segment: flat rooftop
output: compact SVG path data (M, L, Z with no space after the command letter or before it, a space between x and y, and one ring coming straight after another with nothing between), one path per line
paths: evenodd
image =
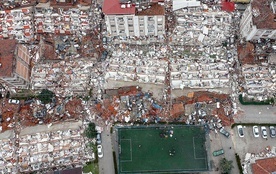
M270 7L271 1L267 0L255 0L251 2L253 17L253 24L255 24L258 29L276 29L275 15L271 9Z
M3 39L5 40L0 40L0 65L1 63L0 70L0 77L10 77L12 75L13 67L13 59L16 46L16 40L14 39L6 39L8 40Z

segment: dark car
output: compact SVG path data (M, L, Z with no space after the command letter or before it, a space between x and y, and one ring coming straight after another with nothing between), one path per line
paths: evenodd
M222 128L218 131L226 137L229 138L230 134L231 133L227 132L224 128Z
M101 144L101 133L98 133L96 138L97 144Z
M276 135L275 127L273 126L271 126L269 127L270 131L270 135L273 139Z

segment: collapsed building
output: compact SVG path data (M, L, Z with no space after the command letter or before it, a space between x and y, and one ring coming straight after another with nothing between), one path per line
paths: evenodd
M28 42L33 41L34 35L33 24L33 7L31 6L26 6L28 7L23 7L15 9L8 10L2 9L0 12L0 23L1 21L0 30L0 39L14 39L14 38L20 42L24 42L24 43Z
M91 77L91 72L94 65L90 60L79 60L78 62L72 61L66 61L54 62L42 64L35 65L32 70L32 79L31 83L32 85L32 89L37 90L45 89L46 88L50 90L54 91L57 96L70 96L73 94L82 93L86 91L89 87L91 78L97 79L97 74L93 77Z
M148 48L141 46L139 48L143 49L147 49L146 51L140 50L133 50L130 48L133 51L126 51L115 47L114 49L118 49L112 52L112 57L107 61L109 66L107 67L105 77L106 80L125 81L136 81L141 83L164 84L168 64L166 60L161 58L164 58L164 52L162 55L163 46L151 46Z
M69 34L82 35L86 35L88 30L95 26L91 26L92 20L92 15L90 6L92 1L72 1L74 0L64 2L55 0L51 0L45 3L41 2L35 6L34 19L35 32L39 34L51 33L60 34L64 34L71 35Z
M254 65L245 64L242 68L242 74L244 78L244 84L243 86L245 91L244 91L243 95L250 99L256 99L260 101L270 99L271 96L275 95L276 87L276 83L275 79L276 75L275 68L275 64L269 64L263 63L263 65L253 64Z
M223 11L217 6L209 6L198 1L193 1L189 3L185 1L173 2L173 12L169 15L174 15L168 23L175 26L172 33L168 35L168 42L167 46L158 44L149 44L143 47L139 46L134 46L126 44L111 47L112 54L107 66L105 78L108 84L108 80L123 81L135 81L140 83L165 84L168 80L172 89L197 88L212 89L216 88L228 93L230 89L231 72L237 57L236 49L234 45L235 25L234 27L235 16L231 13Z
M6 132L8 133L1 141L1 148L0 173L15 173L22 172L24 173L34 171L48 171L52 169L61 168L65 168L69 166L76 166L74 167L82 166L86 162L89 157L89 155L85 152L84 147L85 146L84 139L82 135L83 131L81 124L81 122L67 122L62 125L58 124L54 125L39 125L36 130L32 127L22 129L17 139L12 132ZM14 153L17 152L18 154Z

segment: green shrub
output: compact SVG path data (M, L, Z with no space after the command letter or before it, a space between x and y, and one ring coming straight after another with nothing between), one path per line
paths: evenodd
M43 89L38 96L37 96L39 100L41 100L43 104L46 104L51 102L53 97L55 96L54 92L51 91L47 89Z
M95 128L95 123L90 122L88 125L87 129L86 127L84 134L85 132L86 137L88 137L90 139L96 138L97 134L97 132Z
M242 98L242 94L239 95L239 100L242 105L270 105L274 103L274 99L273 98L263 101L255 101L253 100L249 101L245 101L243 97Z

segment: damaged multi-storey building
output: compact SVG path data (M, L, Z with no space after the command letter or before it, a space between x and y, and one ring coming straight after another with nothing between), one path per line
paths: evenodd
M165 32L165 15L164 0L154 0L138 1L134 0L130 1L124 0L105 0L103 6L103 13L105 14L105 18L107 30L107 34L112 37L115 36L120 36L126 39L126 37L132 37L137 36L135 37L148 36L162 36Z
M242 68L242 75L243 75L245 79L245 83L243 86L247 93L248 97L253 99L255 98L259 100L266 100L268 99L275 94L276 89L276 85L275 76L276 76L275 65L270 65L266 64L260 65L255 64L251 65L249 64L245 64Z
M3 134L0 141L1 145L1 150L0 154L1 158L0 163L0 173L27 173L33 171L45 171L43 172L54 170L58 167L59 168L65 168L69 166L73 166L75 167L82 166L86 162L90 155L86 153L84 149L85 145L83 135L82 137L83 130L81 126L81 122L68 122L63 125L58 124L54 125L40 125L35 128L33 127L29 127L22 130L19 135L11 131L6 131L4 136Z
M257 40L262 38L263 39L276 39L276 29L275 16L275 12L276 8L275 1L265 0L253 0L248 6L242 16L240 23L240 32L241 36L245 38L245 40Z
M275 97L276 85L275 76L275 52L276 48L275 45L276 33L275 10L275 1L266 0L262 0L258 1L254 0L248 6L242 16L240 23L240 34L242 41L239 47L239 58L241 62L242 67L241 71L242 79L240 83L241 89L242 87L243 97L250 99L261 101L269 99ZM244 43L243 41L247 41Z
M230 82L232 67L236 58L236 51L234 45L234 34L235 29L233 25L234 17L231 13L224 11L219 7L213 6L209 6L198 1L180 1L182 2L173 1L172 12L170 15L174 15L169 22L169 27L174 27L172 30L173 32L167 36L168 45L162 40L163 44L153 42L153 45L143 46L136 46L125 44L116 47L112 47L112 56L108 62L109 64L105 77L107 80L126 81L135 81L140 83L163 84L167 83L166 77L169 81L172 89L196 88L209 89L219 89L224 92L229 93L230 87ZM122 25L129 25L127 20L123 20ZM115 24L117 25L117 15ZM128 10L123 8L122 10Z
M31 72L31 62L33 58L35 55L36 50L36 46L33 46L21 44L17 44L15 40L7 39L9 40L0 40L0 45L2 45L0 48L0 78L2 82L3 82L12 89L24 89L29 88L30 83L31 79L30 80Z

